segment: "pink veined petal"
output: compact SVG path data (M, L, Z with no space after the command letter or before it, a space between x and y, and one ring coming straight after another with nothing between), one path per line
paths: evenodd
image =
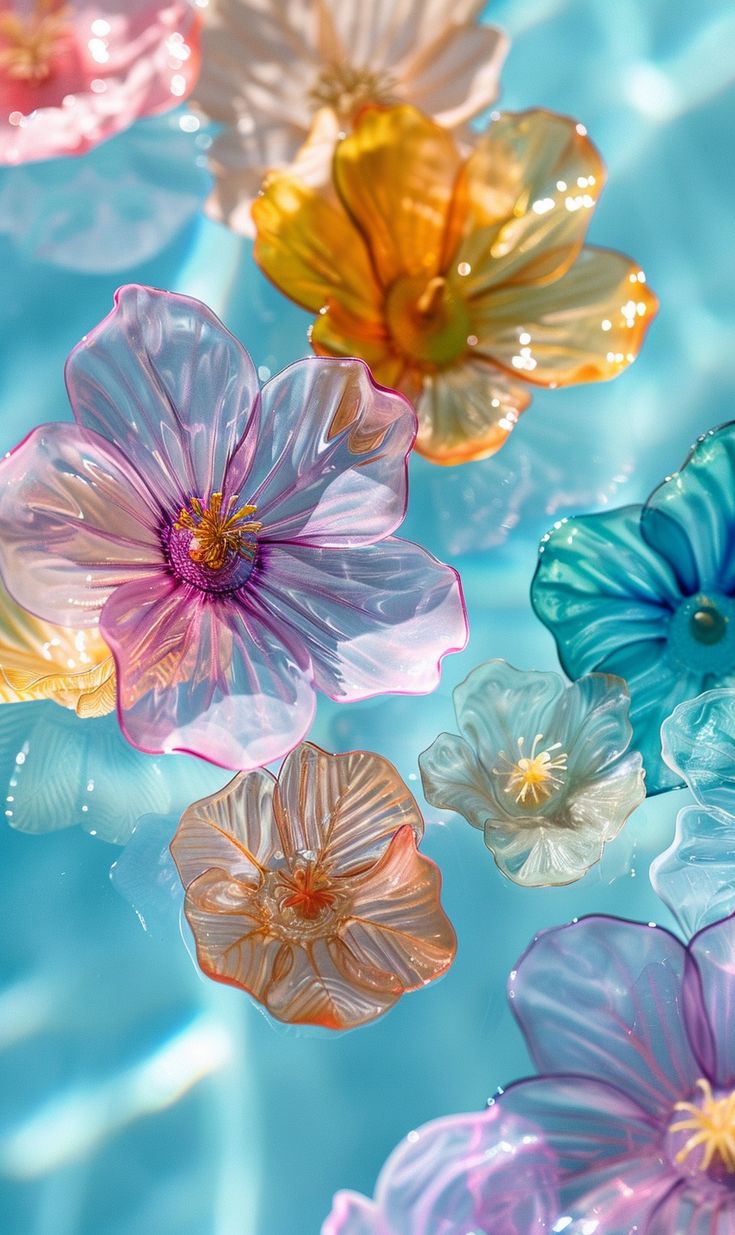
M687 1228L676 1225L659 1226L658 1217L662 1200L666 1206L669 1197L678 1187L676 1174L662 1164L660 1157L650 1155L638 1160L630 1159L620 1172L611 1171L609 1177L588 1191L579 1193L578 1187L584 1180L572 1178L564 1194L574 1197L571 1201L565 1199L563 1206L564 1216L571 1220L564 1228L565 1235L589 1235L592 1229L595 1235L651 1235L693 1235ZM708 1227L705 1235L712 1235Z
M170 847L184 887L188 887L200 874L213 867L221 868L234 878L249 880L256 878L261 867L271 862L279 845L279 838L274 819L273 799L276 782L272 774L261 768L236 777L219 792L192 804L184 812Z
M735 917L731 916L703 929L690 941L685 979L685 1016L693 1047L700 1061L702 1071L709 1075L715 1083L725 1088L732 1088L735 1084Z
M228 876L224 870L215 868L205 871L186 889L185 912L196 942L198 963L204 972L213 979L229 983L247 991L262 1001L266 1000L269 988L279 967L288 969L291 949L279 938L269 933L254 894L256 888Z
M397 832L380 861L351 885L352 899L349 915L340 933L346 950L334 959L341 970L344 959L350 963L345 972L359 982L364 968L371 974L370 982L401 993L415 989L439 977L453 962L456 951L456 935L440 904L441 875L436 865L417 851L414 829L407 825Z
M373 1202L355 1192L339 1191L334 1196L331 1212L321 1227L321 1235L395 1235L386 1228Z
M311 722L315 706L308 655L294 640L290 632L256 613L250 601L231 595L216 600L162 574L155 579L119 588L106 605L99 626L115 657L118 673L118 705L120 722L129 741L148 752L178 750L196 754L222 766L246 769L258 767L283 755L303 737Z
M318 854L321 867L340 876L374 861L386 848L399 829L408 823L418 841L423 833L423 819L415 800L393 766L381 756L365 751L351 751L344 754L330 754L309 743L304 743L285 758L279 775L278 812L282 821L281 848L287 857L310 851Z
M389 1157L379 1177L375 1200L380 1220L391 1235L454 1235L458 1232L486 1231L496 1235L542 1235L557 1212L557 1175L554 1155L543 1139L527 1121L509 1116L497 1105L489 1110L437 1119L410 1134Z
M685 1181L681 1181L678 1186L673 1187L651 1216L642 1235L735 1235L735 1196L730 1188L709 1191L692 1186L688 1187ZM608 1235L607 1227L602 1226L599 1235ZM618 1235L617 1228L610 1235ZM577 1229L572 1235L578 1235Z
M405 516L407 497L407 459L416 435L416 416L404 397L376 386L366 365L355 359L311 358L297 362L271 380L262 391L257 426L257 445L254 454L247 436L242 448L248 458L234 457L228 476L228 489L241 492L243 499L257 506L262 542L297 540L328 546L367 544L391 534Z
M702 1069L692 1052L682 1017L685 948L664 929L596 915L543 933L530 946L509 983L512 1006L529 1045L530 1053L539 1071L587 1074L618 1087L653 1117L668 1118L672 1105L692 1088Z
M442 126L449 128L462 124L492 104L498 96L500 73L510 42L500 30L489 26L467 25L456 19L446 30L438 30L434 41L415 55L405 66L397 93L402 100L412 103L426 113L434 116Z
M130 284L117 290L113 311L72 351L65 370L69 398L77 421L117 444L173 515L193 496L208 499L213 491L223 490L227 466L245 431L258 393L257 375L249 355L208 308L192 298ZM254 434L249 441L250 450L255 444Z
M268 1009L277 1019L297 1024L317 1024L334 1030L352 1028L372 1020L386 1011L398 1000L401 991L371 980L373 975L363 971L360 985L355 980L355 973L350 971L349 948L337 938L318 938L302 947L292 947L288 967L284 964L270 984L264 1001Z
M449 652L463 649L468 635L460 582L456 572L413 543L390 537L376 545L340 550L324 550L298 545L264 545L261 550L263 564L257 580L259 603L306 648L313 661L315 684L332 698L348 702L386 692L418 694L432 690L439 680L441 659Z
M96 625L103 605L116 587L129 580L149 578L162 570L163 556L158 530L161 514L154 495L148 491L135 470L112 443L74 424L60 423L37 427L0 465L0 570L11 596L34 614L59 624L79 627Z

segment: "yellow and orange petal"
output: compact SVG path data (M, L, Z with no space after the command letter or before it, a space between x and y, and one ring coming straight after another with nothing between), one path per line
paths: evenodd
M452 466L488 457L496 453L502 446L530 401L530 392L522 383L511 380L499 369L479 359L470 358L463 364L433 375L425 376L416 404L419 423L416 451L437 465Z
M0 596L0 704L47 698L86 717L104 715L115 708L115 669L111 652L95 629L73 630L41 621L25 611L4 592Z

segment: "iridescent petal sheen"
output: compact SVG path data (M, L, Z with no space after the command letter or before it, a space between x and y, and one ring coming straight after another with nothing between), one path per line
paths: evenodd
M685 1009L693 1042L701 1043L699 1050L701 1061L714 1083L725 1089L733 1089L735 1085L735 917L729 917L704 928L691 940L688 950ZM704 1028L705 1022L709 1028L709 1035ZM704 1017L699 1011L701 1005Z
M662 752L665 763L687 784L699 805L730 821L735 819L735 688L722 686L679 704L663 723L661 731Z
M735 910L735 822L694 805L678 811L674 839L669 847L654 859L650 868L650 878L654 889L676 919L684 937L689 938L703 928L731 915Z

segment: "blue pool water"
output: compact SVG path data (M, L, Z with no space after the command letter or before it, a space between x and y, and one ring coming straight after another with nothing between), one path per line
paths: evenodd
M370 1191L386 1153L407 1130L440 1113L481 1107L493 1090L527 1070L527 1056L504 996L506 976L535 930L595 910L667 922L647 880L649 860L669 842L684 790L645 804L588 878L566 890L526 891L510 885L496 871L480 837L460 820L430 813L425 849L442 867L447 908L459 936L458 962L442 982L408 998L373 1027L339 1037L274 1028L243 995L200 978L182 941L164 868L145 876L145 852L121 863L119 879L147 921L148 931L108 877L119 850L77 827L39 836L0 826L0 1235L316 1235L338 1186ZM592 241L625 250L641 262L663 305L638 364L614 384L540 395L496 460L448 472L414 460L409 516L404 530L461 568L473 631L468 651L447 661L440 689L429 699L391 699L343 708L321 706L312 737L331 750L364 745L391 757L418 792L416 756L440 730L452 727L451 689L478 661L500 655L520 667L556 668L552 639L531 614L527 596L539 535L561 514L643 499L656 482L679 465L692 438L735 412L735 248L733 244L735 15L731 0L616 0L495 0L490 15L515 38L505 74L504 106L518 108L541 104L582 119L607 160L611 179L592 226ZM198 295L210 304L271 372L306 352L306 316L283 301L256 272L248 245L202 219L152 261L108 276L74 274L35 262L1 239L0 450L41 420L68 417L61 367L69 348L108 311L116 284L129 279Z

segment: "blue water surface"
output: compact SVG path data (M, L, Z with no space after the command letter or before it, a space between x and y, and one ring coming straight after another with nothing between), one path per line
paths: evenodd
M109 868L121 851L77 827L38 836L0 825L0 1232L4 1235L316 1235L337 1187L370 1191L385 1155L410 1128L443 1113L481 1107L494 1090L530 1068L505 998L506 976L536 930L595 910L669 923L648 882L648 863L671 839L683 790L645 804L588 878L566 890L527 891L511 885L498 874L478 834L461 820L430 813L425 850L442 866L446 906L460 938L457 962L443 982L410 997L370 1028L337 1037L275 1028L244 995L201 978L180 935L176 899L154 846L138 845L110 883ZM637 365L613 384L540 394L497 459L450 471L413 460L411 504L405 531L460 567L473 631L467 652L447 660L441 687L431 698L321 706L312 737L330 749L372 748L392 758L420 796L415 757L441 730L452 727L451 689L480 660L500 655L520 667L557 668L551 637L531 614L528 595L539 535L560 515L644 499L655 483L678 466L695 435L735 413L735 250L733 236L735 15L731 0L616 0L495 0L489 15L515 39L504 77L503 105L516 109L540 104L583 120L607 161L611 178L592 225L591 240L629 252L644 268L663 305ZM9 448L38 421L69 417L61 370L70 347L109 310L115 285L129 279L197 295L212 305L268 374L306 352L307 316L288 304L258 275L248 244L201 218L152 261L109 276L76 274L36 262L0 237L0 451Z

